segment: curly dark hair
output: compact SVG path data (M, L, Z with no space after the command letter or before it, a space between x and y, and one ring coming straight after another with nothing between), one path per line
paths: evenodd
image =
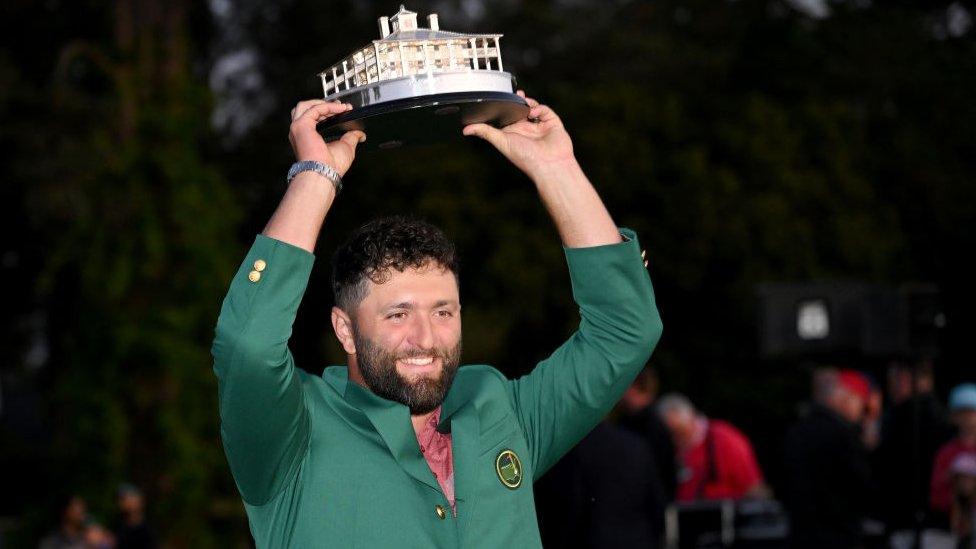
M350 314L366 296L368 289L367 280L380 285L387 282L392 275L391 270L402 272L408 268L420 268L433 264L448 270L457 277L459 270L458 260L454 245L439 228L419 218L397 215L374 219L353 232L349 237L335 252L332 258L332 284L336 305Z

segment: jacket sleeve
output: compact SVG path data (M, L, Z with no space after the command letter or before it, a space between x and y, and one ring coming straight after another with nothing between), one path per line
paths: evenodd
M949 469L950 465L949 461L951 454L947 444L942 447L937 454L933 465L933 469L930 480L930 505L934 511L941 513L948 513L952 505L952 490Z
M636 236L631 230L623 229L624 242L597 247L565 249L575 301L579 308L581 320L577 331L548 358L540 362L530 374L509 383L510 396L529 446L534 477L538 478L567 451L583 437L606 415L648 360L662 333L662 324L657 310L653 291Z
M310 252L259 234L232 281L218 318L212 350L215 373L218 379L221 436L234 479L243 498L248 504L259 505L269 500L295 475L308 446L310 421L300 377L288 345L293 323L313 266L314 257Z

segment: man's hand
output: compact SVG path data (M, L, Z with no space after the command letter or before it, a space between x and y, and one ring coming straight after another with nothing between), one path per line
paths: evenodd
M320 175L312 172L304 172L298 174L290 183L284 197L264 229L264 235L313 252L323 222L336 196L336 188ZM353 162L357 144L365 140L365 134L360 131L348 131L338 140L327 144L316 128L318 122L351 110L351 105L321 100L311 100L298 103L292 111L289 138L297 160L302 161L312 160L327 164L344 176Z
M491 143L507 158L530 177L534 179L547 170L563 164L575 164L572 142L561 121L552 109L525 95L524 91L518 90L518 95L524 98L530 107L528 118L498 129L486 124L474 124L466 126L462 133L467 136L477 136Z
M543 203L553 220L565 246L575 248L619 243L621 238L617 228L595 190L576 161L571 140L558 116L548 107L527 96L520 89L517 94L525 99L530 108L528 118L498 129L486 124L471 124L462 129L464 134L477 136L491 143L507 158L530 177L535 184Z
M296 159L300 161L311 160L321 162L334 168L341 176L345 175L354 159L357 144L365 141L366 135L361 130L347 131L340 139L330 143L326 142L316 129L317 123L352 109L351 105L338 102L329 102L322 100L300 101L291 112L292 121L290 128L289 137Z

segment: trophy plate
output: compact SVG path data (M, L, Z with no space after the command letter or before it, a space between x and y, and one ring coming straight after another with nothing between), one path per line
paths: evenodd
M349 130L361 130L367 134L366 142L358 146L357 150L380 150L393 149L405 145L419 145L457 139L465 125L477 123L487 123L500 128L528 117L529 108L524 99L514 93L494 92L455 92L411 97L359 107L320 123L319 130L328 142L336 140Z

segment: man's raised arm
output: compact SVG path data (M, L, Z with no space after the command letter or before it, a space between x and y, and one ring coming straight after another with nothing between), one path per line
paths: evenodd
M292 179L282 200L262 233L258 236L232 281L217 323L212 350L215 372L218 378L221 435L233 475L244 500L253 505L265 504L293 477L307 449L309 433L309 419L299 378L288 344L297 310L305 290L314 260L313 252L323 221L336 196L337 186L324 174L303 170ZM366 137L362 132L348 132L338 141L327 145L315 128L319 121L350 109L348 105L315 100L299 103L293 111L289 136L298 161L311 161L302 168L331 167L341 178L354 160L356 144Z
M528 119L499 129L483 124L467 126L463 133L484 138L531 178L563 241L572 283L574 298L579 307L581 319L579 328L570 339L527 375L510 383L512 399L530 447L534 478L540 476L603 418L646 362L661 335L662 325L656 306L652 288L635 234L617 228L598 195L576 161L571 140L557 115L548 107L526 97L530 110Z

